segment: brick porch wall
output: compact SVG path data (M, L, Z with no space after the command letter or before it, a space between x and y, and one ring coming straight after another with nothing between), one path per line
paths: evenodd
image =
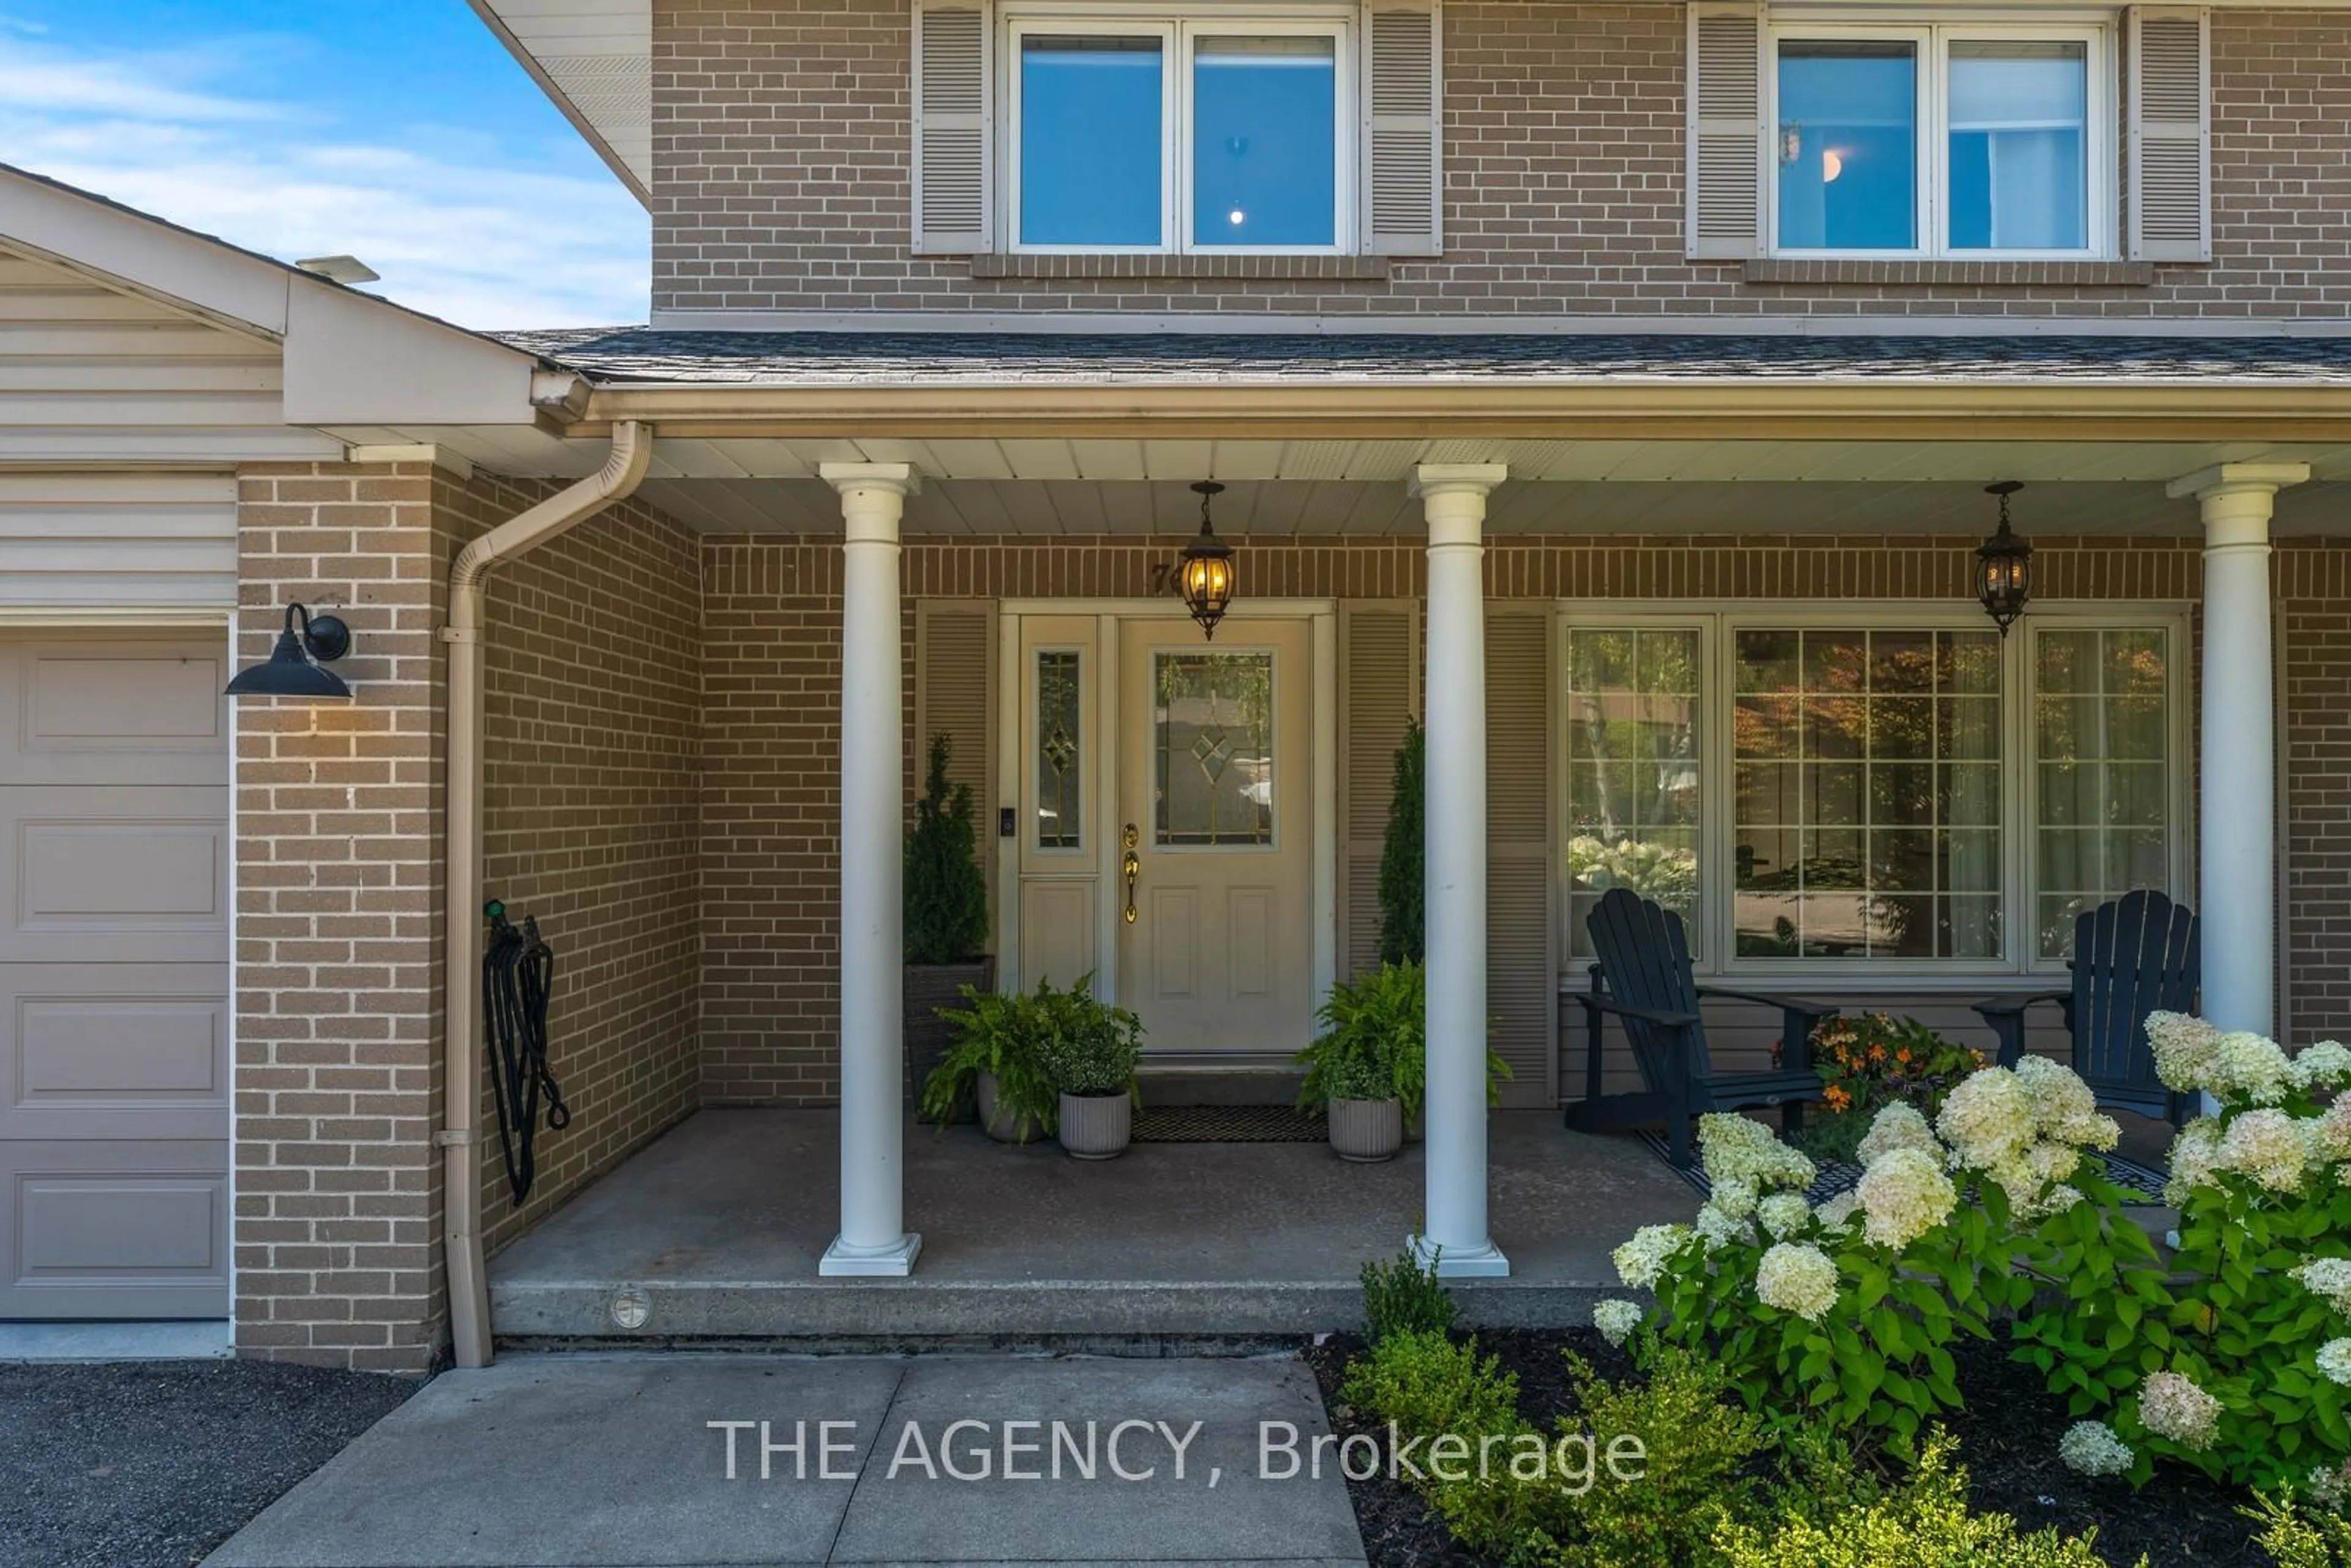
M426 464L251 465L240 471L241 656L266 658L289 599L336 608L354 628L350 704L239 703L234 756L237 833L236 1333L240 1354L384 1371L427 1371L446 1343L441 1162L432 1139L443 1118L443 814L446 758L444 623L447 567L457 543L533 503L551 486L455 477ZM696 919L699 555L688 535L654 509L634 503L492 573L488 607L486 841L490 891L539 917L559 954L556 1071L577 1118L568 1134L541 1133L541 1176L528 1215L511 1215L485 1092L485 1220L495 1246L694 1106L699 985Z
M538 1125L536 1181L526 1207L516 1207L496 1142L496 1111L485 1082L483 1189L486 1243L492 1253L697 1105L700 978L697 807L700 786L700 554L691 536L654 507L630 500L492 571L486 601L485 895L505 900L515 921L534 915L557 956L549 1028L553 1070L573 1118L561 1132ZM435 496L465 538L525 509L556 486L480 476L467 485L441 475Z
M267 657L289 599L338 609L354 630L354 654L338 668L357 692L350 705L242 699L236 706L233 778L236 811L236 1344L241 1354L412 1374L428 1369L445 1338L440 1164L431 1140L441 1116L444 711L442 644L451 519L435 509L428 465L250 465L239 474L240 654L248 661Z
M838 703L839 546L819 539L744 537L703 541L706 615L703 869L705 902L703 1094L708 1103L829 1103L835 1093ZM2296 972L2293 1037L2351 1028L2351 987L2327 977L2351 972L2351 911L2340 894L2351 861L2351 732L2343 716L2351 684L2351 551L2291 541L2279 547L2277 574L2289 707L2283 742L2294 794L2287 822L2296 912L2289 937ZM1491 542L1488 590L1496 599L1969 599L1972 538L1508 538ZM904 565L908 610L918 598L1137 596L1179 539L910 539ZM1368 538L1245 540L1249 592L1260 597L1417 598L1426 558L1415 540ZM2035 538L2041 592L2048 598L2193 601L2200 594L2200 548L2194 540Z
M1449 0L1443 12L1446 80L1445 254L1343 280L1320 265L1293 278L977 277L970 260L909 253L910 8L901 0L796 0L755 9L713 0L656 0L652 22L654 308L797 311L1103 311L1412 317L1455 315L1692 315L2327 316L2351 298L2351 16L2310 11L2217 9L2212 16L2214 261L2209 265L2162 265L2088 283L1950 281L1750 281L1744 265L1683 257L1685 22L1680 5Z

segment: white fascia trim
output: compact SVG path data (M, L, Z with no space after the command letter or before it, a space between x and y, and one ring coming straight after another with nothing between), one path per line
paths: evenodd
M695 332L992 333L1395 336L1702 336L1969 338L1972 337L2325 338L2351 338L2351 319L2066 318L1963 317L1669 316L1353 316L1015 312L794 312L658 310L652 312L651 329Z
M355 464L427 463L444 470L462 481L469 481L475 476L475 465L462 454L436 444L361 444L347 447L346 460Z

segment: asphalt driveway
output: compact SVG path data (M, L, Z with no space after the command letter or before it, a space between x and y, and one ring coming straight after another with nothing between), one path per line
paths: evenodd
M0 1366L0 1564L7 1568L188 1568L424 1385L415 1379L264 1363L221 1360Z

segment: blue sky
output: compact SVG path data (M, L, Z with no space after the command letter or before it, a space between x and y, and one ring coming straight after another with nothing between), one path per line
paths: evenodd
M372 290L472 328L641 322L646 317L648 225L642 208L461 0L0 0L0 158L275 256L352 253L384 276Z

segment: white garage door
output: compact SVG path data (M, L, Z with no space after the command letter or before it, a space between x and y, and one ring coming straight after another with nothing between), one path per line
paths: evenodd
M161 635L43 632L0 636L0 1318L218 1318L229 1313L229 1124L227 737L224 631Z

